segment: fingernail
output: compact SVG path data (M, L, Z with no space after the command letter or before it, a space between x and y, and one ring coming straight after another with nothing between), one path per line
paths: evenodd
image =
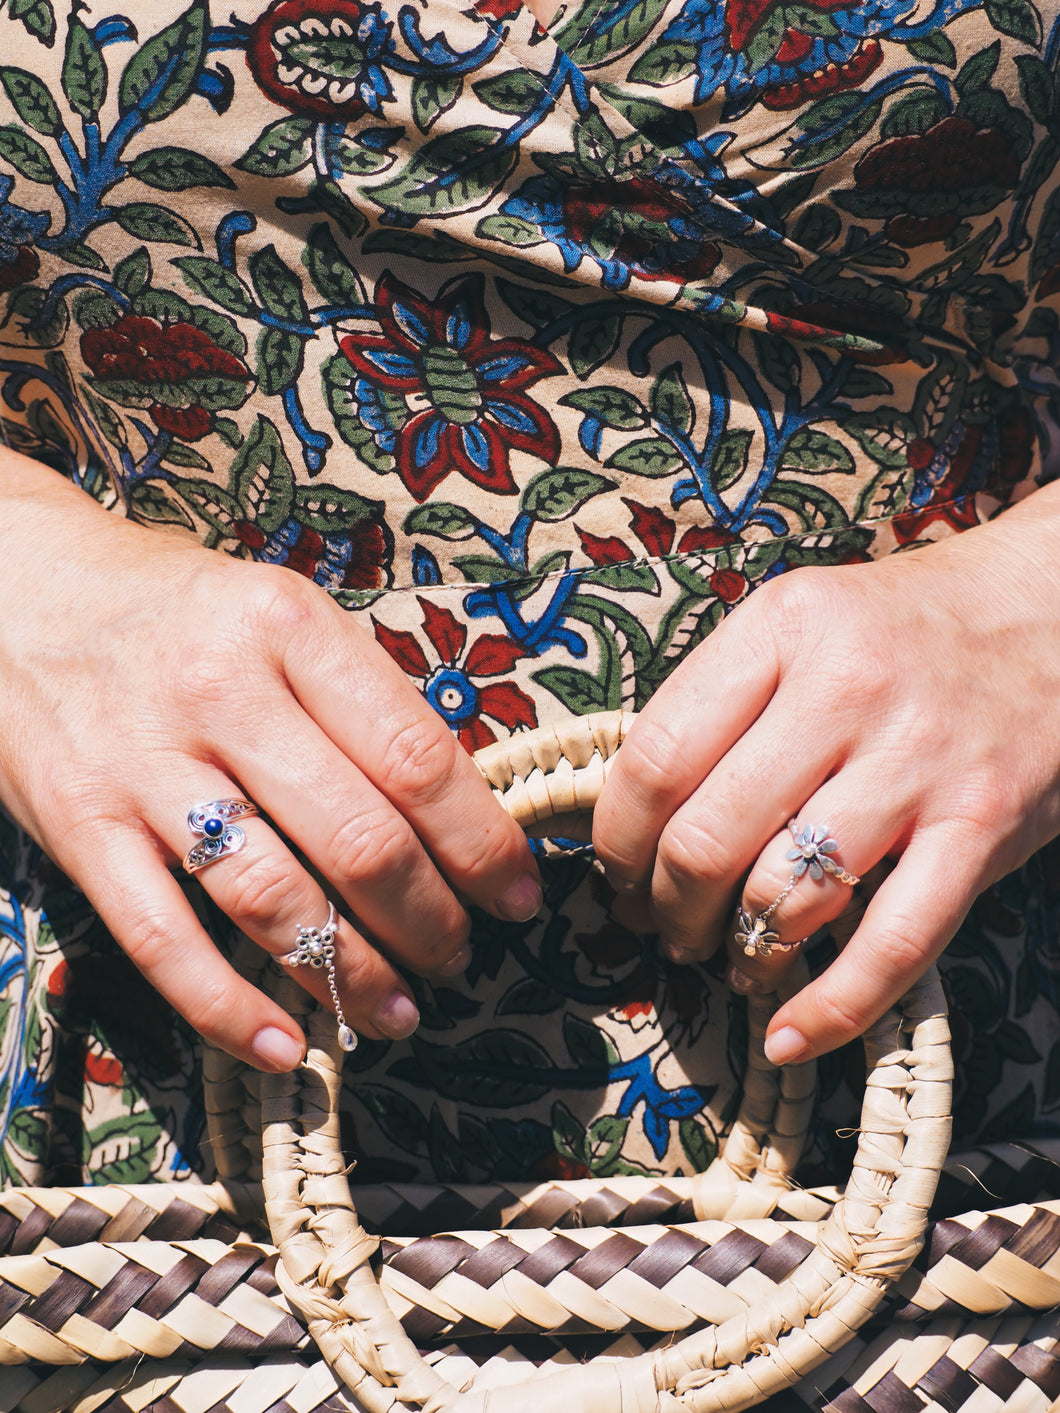
M437 975L449 977L457 975L466 970L471 960L472 955L470 946L465 944L457 953L444 964L434 969ZM402 994L402 998L407 1000L401 992L396 994Z
M796 1028L785 1026L767 1038L764 1043L765 1056L773 1065L780 1066L798 1060L809 1048L805 1037Z
M376 1011L373 1017L376 1027L392 1039L404 1039L416 1030L420 1022L420 1014L412 1000L403 993L394 991Z
M537 879L531 874L524 874L517 879L497 901L496 905L499 912L507 919L518 922L528 921L535 917L541 908L543 897L541 887Z
M252 1042L252 1047L255 1057L261 1066L276 1072L285 1072L293 1069L301 1063L304 1053L304 1044L279 1028L269 1026L259 1031Z
M757 989L759 982L734 966L729 969L728 982L731 989L743 994L749 994Z

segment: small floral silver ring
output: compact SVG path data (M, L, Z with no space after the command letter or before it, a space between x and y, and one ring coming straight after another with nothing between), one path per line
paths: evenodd
M820 880L827 873L848 886L855 887L861 879L842 868L833 857L839 846L826 826L800 825L793 818L787 825L794 846L786 851L786 858L792 865L791 876L783 889L765 909L756 914L741 907L738 911L735 939L747 957L768 957L775 951L788 952L799 946L804 939L787 943L781 942L778 933L770 929L769 921L775 911L788 897L802 878L808 874L812 880Z

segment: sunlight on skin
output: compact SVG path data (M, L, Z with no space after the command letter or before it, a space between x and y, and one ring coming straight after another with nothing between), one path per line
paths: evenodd
M540 25L544 28L550 24L560 7L561 0L525 0L526 4Z

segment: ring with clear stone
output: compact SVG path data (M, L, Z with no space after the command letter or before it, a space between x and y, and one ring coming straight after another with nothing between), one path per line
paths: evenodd
M308 966L314 969L326 969L328 986L333 1002L338 1023L338 1042L343 1051L352 1052L357 1048L358 1039L346 1020L337 989L335 962L335 945L339 924L339 919L334 906L329 902L328 918L322 927L299 926L294 950L276 957L281 964L292 967Z

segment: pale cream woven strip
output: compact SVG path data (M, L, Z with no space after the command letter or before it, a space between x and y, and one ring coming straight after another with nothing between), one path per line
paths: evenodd
M420 1356L387 1303L368 1264L378 1243L361 1228L343 1172L337 1117L340 1056L330 1018L311 1017L308 1061L295 1076L262 1076L263 1188L273 1234L281 1253L280 1283L331 1365L371 1413L406 1407L430 1413L539 1413L543 1404L580 1413L655 1413L745 1407L784 1387L839 1347L873 1313L887 1287L911 1263L922 1241L927 1210L948 1146L951 1067L941 991L932 974L865 1037L869 1079L854 1170L846 1193L819 1230L815 1247L768 1299L668 1349L620 1362L579 1366L528 1386L489 1390L453 1386ZM758 1053L771 1003L752 1002L750 1076L743 1109L721 1157L693 1191L697 1215L772 1211L788 1190L809 1112L805 1075L778 1076ZM590 809L610 758L628 728L629 718L604 713L557 729L519 736L487 755L482 767L502 800L522 822L543 825L557 811L565 820Z

